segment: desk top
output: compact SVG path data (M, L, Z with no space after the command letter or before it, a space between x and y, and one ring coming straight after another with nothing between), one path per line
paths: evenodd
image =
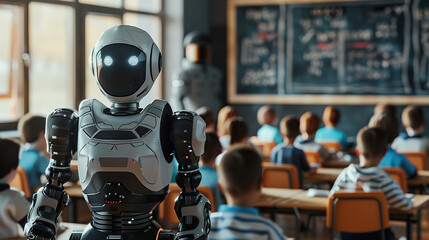
M60 227L64 227L65 229L65 231L61 232L57 237L56 239L59 240L69 240L69 238L71 234L74 230L84 230L87 225L88 224L81 224L73 223L61 222L60 225ZM23 236L24 233L23 232L19 234L22 236L20 236L13 238L9 238L6 240L27 240L27 238Z

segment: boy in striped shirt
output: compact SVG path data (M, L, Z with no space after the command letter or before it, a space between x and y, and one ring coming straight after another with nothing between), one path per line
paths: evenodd
M218 181L220 188L224 193L227 201L227 205L221 205L217 212L211 214L211 231L209 235L209 239L247 239L270 240L286 239L281 229L274 223L267 219L261 217L257 209L251 207L259 199L261 191L262 175L262 163L260 155L254 150L246 146L242 145L231 148L223 157L218 170Z
M377 167L387 150L387 135L381 128L371 128L365 127L359 131L357 138L357 146L360 156L360 165L352 164L341 172L331 190L331 193L342 190L351 191L357 190L370 191L382 191L385 195L390 209L391 208L405 210L413 208L412 201L406 197L397 183L387 174L381 168ZM382 239L379 231L376 232L364 233L349 233L341 232L341 239ZM396 239L390 228L385 229L387 239Z

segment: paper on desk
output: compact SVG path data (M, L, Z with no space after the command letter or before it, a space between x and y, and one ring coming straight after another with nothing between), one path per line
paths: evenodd
M330 192L329 190L325 190L319 189L310 188L307 193L307 197L325 197L329 196L329 192Z

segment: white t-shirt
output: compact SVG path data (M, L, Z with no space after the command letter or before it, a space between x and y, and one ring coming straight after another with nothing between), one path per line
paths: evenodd
M15 188L11 187L11 188L0 191L0 239L5 238L10 238L18 236L18 222L24 218L28 214L30 207L30 202L26 200L23 192Z

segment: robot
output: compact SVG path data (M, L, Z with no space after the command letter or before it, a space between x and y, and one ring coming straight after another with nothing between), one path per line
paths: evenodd
M72 235L71 239L206 239L210 230L210 215L211 206L207 198L196 191L202 177L198 169L199 156L203 154L205 138L205 122L193 112L181 111L173 113L171 107L166 101L156 100L143 109L139 108L139 102L150 90L161 69L161 53L148 33L138 28L125 25L119 25L105 31L98 40L90 55L90 64L98 86L102 92L112 103L110 109L96 99L88 99L81 102L78 115L74 110L61 108L48 115L45 133L51 158L49 166L46 171L48 183L33 195L31 208L24 231L28 239L55 239L57 218L69 202L69 197L62 185L71 178L70 162L73 154L77 151L78 161L78 171L84 197L93 215L92 221L82 233ZM172 172L173 154L179 163L179 169L176 181L182 190L175 203L174 209L180 221L178 234L163 229L152 219L152 211L166 196Z
M216 114L222 106L222 102L220 101L221 87L221 81L222 75L220 71L211 64L211 56L212 42L210 36L200 31L194 31L187 34L184 40L185 54L185 58L182 62L181 68L177 70L173 73L172 86L172 94L171 101L173 109L184 109L194 111L200 107L206 106Z

